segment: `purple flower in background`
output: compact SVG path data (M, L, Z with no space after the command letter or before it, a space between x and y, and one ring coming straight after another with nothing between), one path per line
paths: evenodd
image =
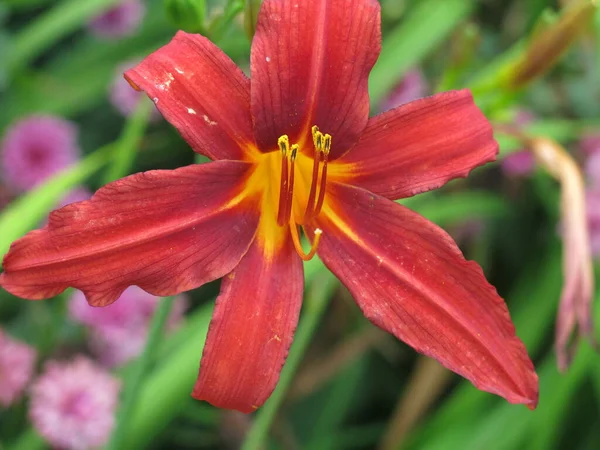
M594 134L590 134L583 137L580 141L580 146L585 154L589 155L600 152L600 133L596 133Z
M7 205L11 202L10 201L12 196L10 190L0 182L0 212Z
M600 147L594 152L590 153L587 159L585 166L586 175L588 180L588 184L595 189L600 189Z
M596 258L600 258L600 134L595 134L584 137L580 142L580 147L587 157L585 163L585 169L588 187L586 194L586 206L588 223L590 235L590 242L592 254Z
M72 296L69 307L71 317L76 321L90 328L91 347L96 353L102 363L109 367L120 365L139 355L144 348L151 319L161 299L146 292L136 286L131 286L124 291L119 301L105 307L99 308L89 306L84 296L80 291L76 291ZM186 297L180 296L176 300L168 322L168 328L173 329L181 320L187 305Z
M106 443L115 422L115 410L117 405L120 382L109 373L87 358L80 356L71 362L65 363L55 361L47 363L44 373L35 381L31 388L30 418L37 431L53 446L68 450L80 450L99 447Z
M586 200L588 224L590 233L590 241L592 254L596 258L600 258L600 189L598 190L591 190L586 193Z
M394 108L401 105L426 96L428 93L428 88L427 83L421 72L415 68L406 73L404 77L385 99L382 101L380 109L383 112Z
M14 403L20 396L32 377L37 356L36 350L32 347L26 344L11 338L0 328L0 406L7 407Z
M80 156L80 150L77 144L77 129L74 124L61 118L50 116L31 116L12 125L8 130L3 140L0 152L2 177L6 186L17 192L29 190L41 182L77 161Z
M535 159L533 154L527 150L521 150L508 154L501 162L501 168L505 175L510 176L529 176L534 169L535 165Z
M145 7L140 0L125 0L90 21L89 27L94 34L100 37L107 38L119 38L133 34L139 26L145 13Z
M88 200L92 197L92 193L88 189L84 187L77 187L65 195L57 205L55 209L61 208L72 203Z
M109 98L112 105L125 117L130 116L135 110L139 101L150 101L143 92L133 89L129 83L123 76L124 72L136 66L140 61L128 61L116 67L115 77L110 87ZM154 107L149 120L154 121L160 118L161 116L158 110Z
M531 175L535 167L535 158L532 152L526 149L518 150L507 155L501 160L501 168L504 174L509 177L520 176L526 176ZM513 124L519 127L526 126L535 120L535 115L529 111L520 109L515 112L513 120Z

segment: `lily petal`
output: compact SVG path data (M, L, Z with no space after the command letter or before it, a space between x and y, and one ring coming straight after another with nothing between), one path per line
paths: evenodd
M125 73L125 78L136 88L145 91L165 118L172 124L195 151L214 160L223 159L244 160L245 148L255 147L250 112L250 83L248 79L232 60L205 37L180 31L175 36L172 41L148 56L138 65Z
M31 232L13 244L3 263L4 271L0 276L0 285L9 292L24 298L37 299L49 298L70 287L81 289L93 306L104 306L116 300L127 286L136 285L152 294L160 296L173 295L196 287L223 276L236 266L249 247L257 228L259 212L258 203L249 199L239 200L239 186L253 167L245 162L220 161L201 165L193 165L171 171L159 170L132 175L103 187L90 200L69 205L51 213L48 224L44 228Z
M251 54L251 101L257 142L264 151L276 150L278 137L286 133L292 142L302 143L304 139L310 139L310 129L314 124L334 138L330 159L336 159L355 143L366 125L369 112L367 78L379 54L381 44L379 3L374 0L331 0L297 1L265 0L260 11Z
M342 158L330 165L330 176L349 184L359 186L377 194L392 199L404 198L439 187L454 178L467 176L470 171L476 167L494 160L498 152L498 146L493 137L491 125L474 103L471 93L467 90L446 92L414 101L372 118L356 146Z
M437 226L403 206L359 188L334 183L330 188L330 198L327 210L319 217L317 226L323 230L318 253L324 262L347 287L368 319L422 353L435 358L445 366L470 380L477 388L502 396L512 403L524 403L533 408L538 402L538 379L523 343L517 338L505 304L485 278L480 267L474 262L466 261L450 236Z
M296 253L289 237L284 245L276 252L264 251L257 239L236 269L223 279L223 284L216 304L203 353L199 375L192 394L194 398L207 401L215 406L249 413L261 406L271 394L277 382L295 331L301 306L303 289L303 271L302 262Z

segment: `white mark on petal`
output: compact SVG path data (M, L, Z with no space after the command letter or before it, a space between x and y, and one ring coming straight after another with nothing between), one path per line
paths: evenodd
M213 126L217 125L217 123L216 121L212 121L206 114L204 115L203 116L204 120L209 126Z
M175 68L176 72L180 74L184 74L184 71L178 68Z
M272 59L268 56L265 58L266 62L270 62L271 60Z
M155 96L152 100L156 105L159 101L160 100L156 97Z
M162 83L157 85L157 88L163 91L169 88L174 78L172 74L173 73L167 72L167 77Z
M191 108L187 108L187 112L190 114L196 115L196 111L195 110Z

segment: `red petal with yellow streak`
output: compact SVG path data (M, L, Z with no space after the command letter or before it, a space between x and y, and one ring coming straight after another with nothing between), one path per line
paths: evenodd
M465 176L476 167L494 160L499 148L493 137L492 128L489 122L474 103L471 93L467 90L446 92L414 101L372 118L369 122L357 145L343 157L330 166L330 176L341 176L345 183L359 186L390 199L404 198L439 187L452 179Z
M374 0L327 0L295 1L265 0L260 11L251 54L251 101L257 141L264 151L276 149L278 137L286 133L293 143L308 137L309 148L312 149L311 127L316 124L322 132L334 136L330 159L335 159L356 142L368 120L369 104L367 83L369 73L379 54L381 44L379 3Z
M296 253L289 237L277 251L264 250L258 240L253 244L236 269L223 279L223 284L216 304L203 353L198 379L193 391L193 398L207 401L217 407L233 409L246 413L252 412L264 403L275 387L294 335L301 306L304 280L302 262Z
M205 37L180 31L169 43L147 57L136 67L126 72L125 77L136 87L146 92L166 119L174 126L194 150L214 160L223 159L240 160L244 159L245 147L254 146L254 141L250 108L250 81L231 59Z
M523 403L535 408L538 397L538 379L523 343L517 337L505 303L485 278L480 267L475 262L466 261L450 236L437 226L403 206L359 188L334 183L330 188L329 209L318 218L318 225L323 231L318 253L324 262L347 287L368 319L422 353L435 358L445 366L468 379L478 388L501 396L513 403Z
M0 276L0 285L12 294L31 299L41 299L53 296L70 287L82 289L91 305L104 306L116 300L127 286L136 285L155 295L166 296L186 291L223 276L236 266L249 247L256 232L259 215L258 203L250 199L239 200L238 193L252 166L242 162L220 161L201 165L194 165L171 171L159 170L132 175L101 188L90 200L69 205L52 213L46 226L27 235L13 244L3 263L4 271Z

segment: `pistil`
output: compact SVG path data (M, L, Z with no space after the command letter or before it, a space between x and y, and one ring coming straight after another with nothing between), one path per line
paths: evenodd
M312 259L316 253L320 240L322 234L322 230L318 228L314 231L314 238L309 252L305 253L301 245L299 236L298 231L298 226L295 224L290 224L290 228L293 244L296 251L302 260L307 261Z

